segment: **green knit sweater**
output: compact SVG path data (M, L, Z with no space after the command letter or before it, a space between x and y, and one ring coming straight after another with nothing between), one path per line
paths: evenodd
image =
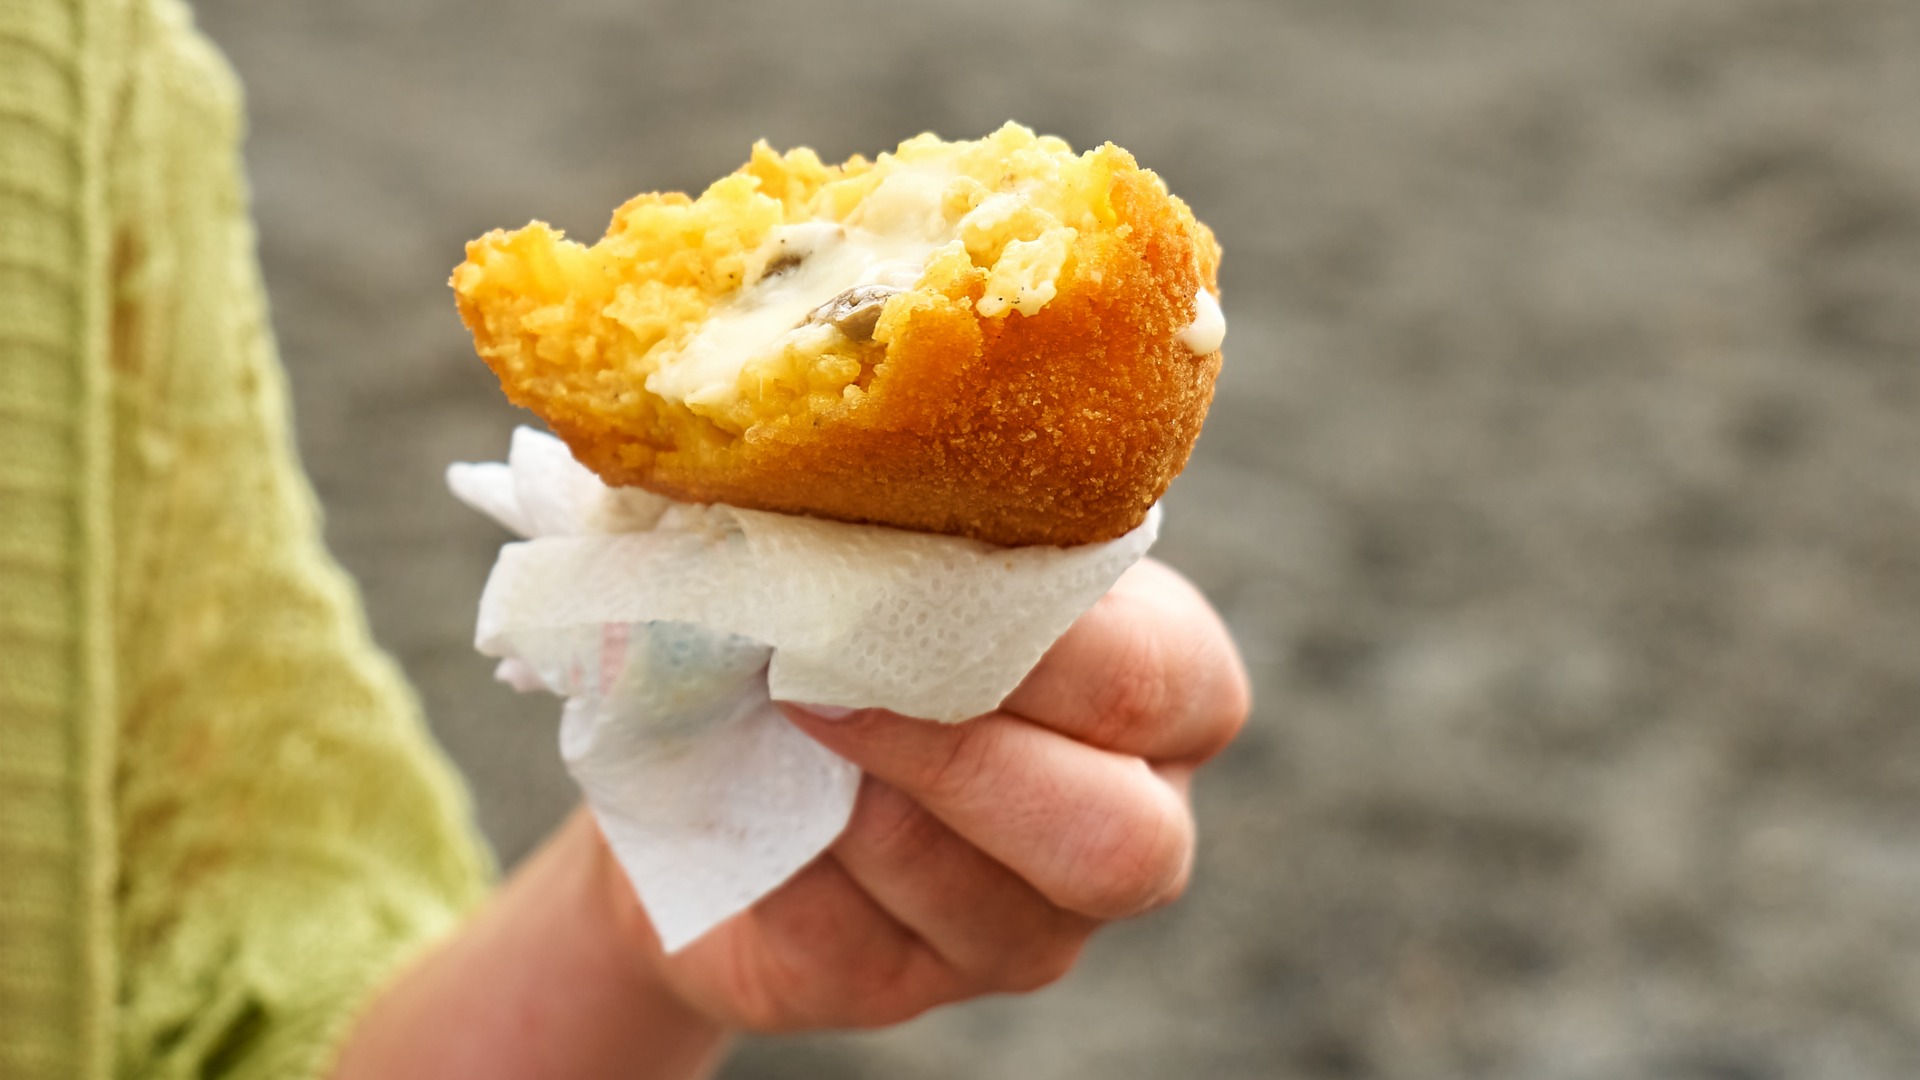
M0 1078L318 1076L368 993L412 951L449 927L478 896L490 871L469 828L463 794L432 747L396 669L370 646L352 587L320 547L314 501L292 458L282 383L265 320L237 160L238 96L232 77L174 0L0 0Z

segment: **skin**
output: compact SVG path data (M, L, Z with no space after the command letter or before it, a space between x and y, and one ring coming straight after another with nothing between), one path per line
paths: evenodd
M381 993L356 1025L333 1074L338 1080L445 1075L487 1080L524 1077L692 1078L712 1073L731 1033L874 1027L898 1023L938 1005L992 993L1033 991L1064 976L1100 925L1163 907L1184 891L1194 856L1194 826L1186 793L1194 770L1234 738L1249 710L1245 668L1219 618L1192 584L1151 559L1130 570L1054 647L998 711L961 725L939 725L872 710L828 718L790 705L788 715L808 734L862 768L865 776L852 823L830 850L757 905L677 954L666 956L589 816L577 811L475 918Z

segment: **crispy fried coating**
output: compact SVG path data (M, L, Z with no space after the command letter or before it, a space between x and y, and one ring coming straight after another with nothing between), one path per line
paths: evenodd
M609 485L638 485L671 497L964 536L1002 545L1077 544L1115 538L1136 526L1183 466L1201 427L1221 362L1217 337L1188 333L1217 293L1218 244L1157 177L1112 143L1077 156L1062 142L1011 124L981 141L949 143L924 135L877 159L826 165L805 148L782 155L758 144L749 163L699 196L644 194L619 208L604 239L583 247L541 223L473 240L452 279L462 317L509 398L539 415Z

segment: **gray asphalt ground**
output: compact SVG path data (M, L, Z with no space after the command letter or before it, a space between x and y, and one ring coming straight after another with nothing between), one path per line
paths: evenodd
M752 139L868 153L922 130L974 137L1013 117L1082 145L1112 138L1163 174L1224 239L1229 361L1205 437L1173 495L1161 556L1198 580L1231 621L1257 682L1258 716L1198 792L1205 847L1189 900L1100 940L1077 975L1041 996L961 1007L888 1033L752 1042L727 1070L727 1080L1256 1077L1745 1080L1920 1077L1920 6L1909 0L1211 0L1182 3L981 0L969 5L217 0L200 12L250 85L261 244L308 464L329 511L329 541L366 588L375 631L419 683L439 735L472 780L483 824L505 861L520 857L571 803L553 748L556 703L497 687L469 646L473 604L502 535L442 493L446 462L499 457L516 417L468 349L443 282L467 237L539 216L591 238L620 200L642 189L695 189L739 163Z

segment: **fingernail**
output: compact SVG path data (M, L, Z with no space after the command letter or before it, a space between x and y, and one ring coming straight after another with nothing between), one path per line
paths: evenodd
M800 703L790 703L795 708L799 709L826 721L835 722L843 720L859 710L847 707L832 705Z

